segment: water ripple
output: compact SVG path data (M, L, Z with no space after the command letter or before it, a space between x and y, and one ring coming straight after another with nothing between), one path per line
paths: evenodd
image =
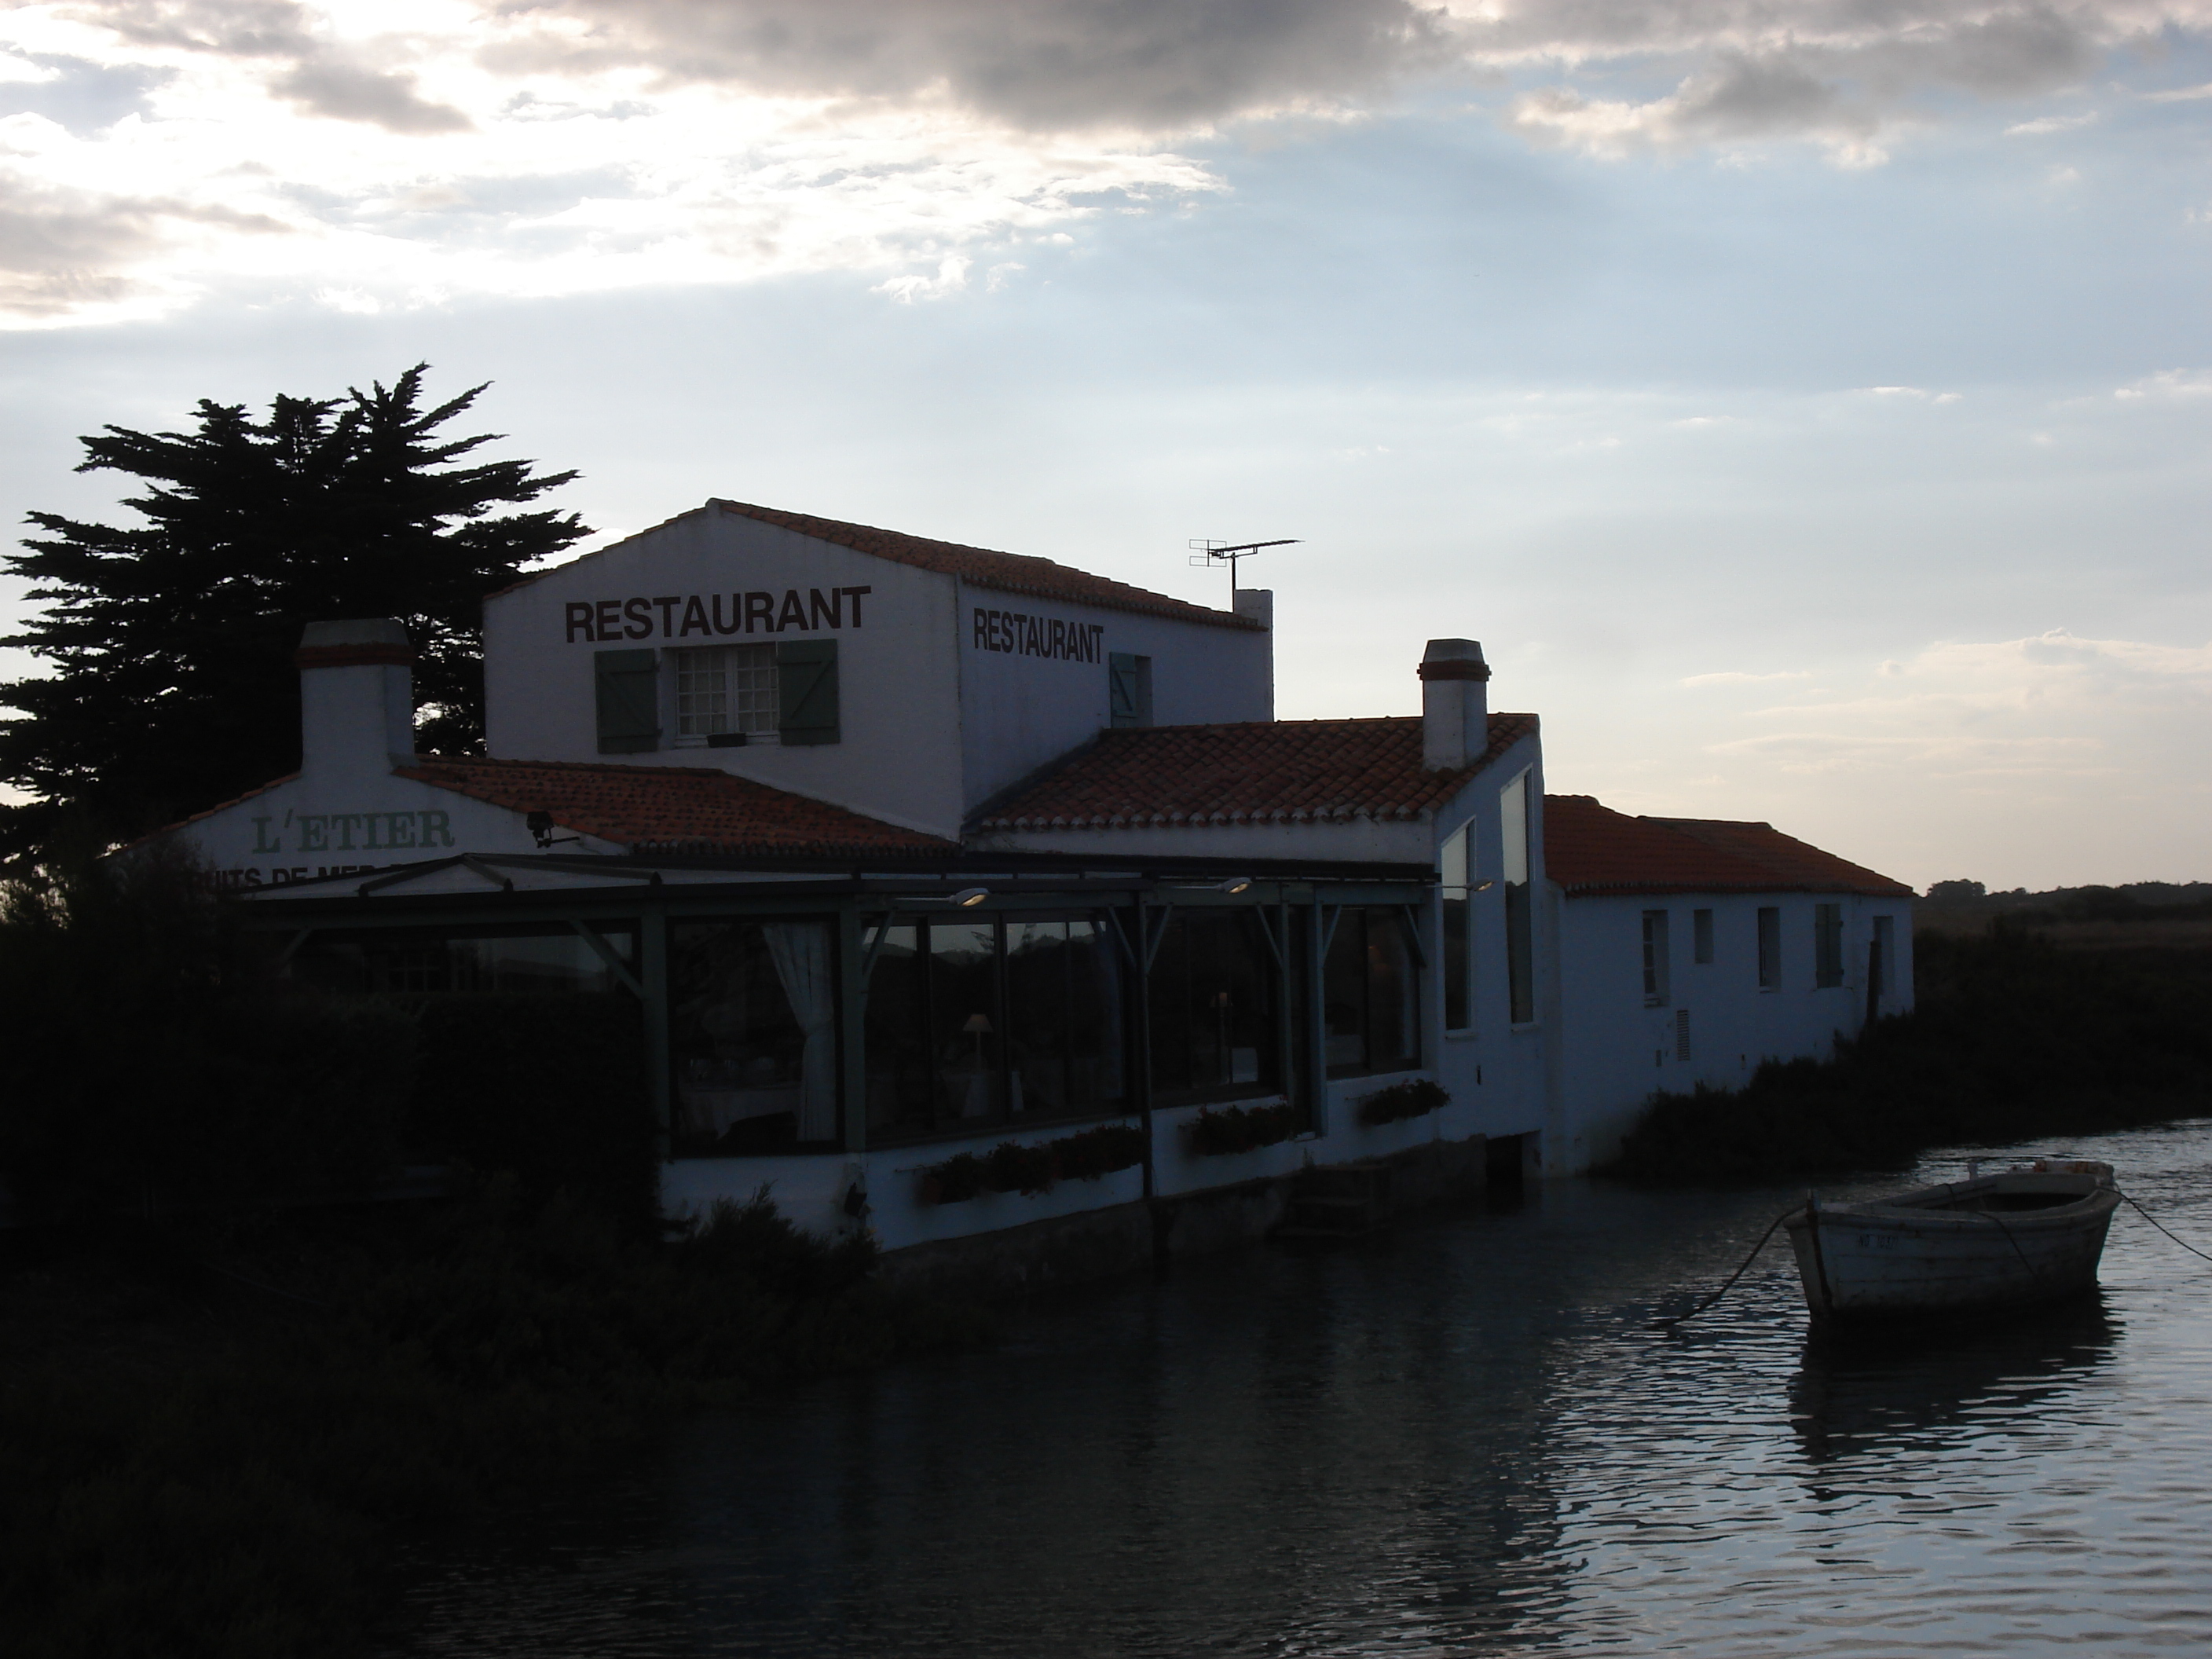
M2117 1659L2203 1650L2212 1637L2212 1572L2203 1492L2212 1462L2212 1271L2122 1212L2097 1299L2062 1316L1872 1346L1809 1341L1786 1249L1777 1245L1710 1316L1662 1335L1650 1322L1723 1278L1795 1192L1654 1194L1569 1185L1515 1209L1437 1215L1356 1250L1246 1252L1031 1313L1002 1350L825 1387L744 1415L675 1425L649 1460L509 1524L460 1558L423 1565L410 1597L405 1655L673 1659L673 1656L1292 1656L1680 1653L1891 1658L2072 1650ZM2182 1237L2212 1248L2212 1125L2199 1123L2078 1143Z

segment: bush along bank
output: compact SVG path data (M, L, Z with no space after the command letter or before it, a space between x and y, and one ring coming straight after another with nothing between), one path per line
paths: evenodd
M0 1293L12 1351L0 1364L0 1624L15 1659L88 1659L127 1653L153 1659L325 1659L365 1650L385 1609L393 1550L640 1437L679 1412L738 1403L772 1389L987 1339L985 1316L892 1291L876 1281L873 1244L861 1237L833 1243L799 1231L761 1197L665 1242L642 1241L562 1195L530 1212L513 1180L499 1180L467 1200L416 1209L310 1212L79 1240L15 1238Z
M1948 1144L2008 1144L2026 1139L2104 1131L2212 1112L2212 951L2069 952L2028 934L2000 931L1986 938L1917 938L1917 1006L1839 1044L1832 1060L1768 1062L1743 1089L1660 1095L1603 1174L1636 1180L1700 1182L1752 1181L1900 1167L1925 1148Z
M264 942L241 936L189 867L149 859L41 869L0 883L0 1036L11 1070L0 1097L0 1184L32 1227L0 1232L0 1647L13 1659L272 1659L362 1651L383 1607L395 1547L691 1410L988 1336L985 1315L882 1285L872 1241L803 1234L763 1195L672 1235L659 1224L636 1007L622 998L421 998L411 1003L307 994L272 981ZM430 1160L470 1170L464 1195L427 1204L359 1203L407 1163Z

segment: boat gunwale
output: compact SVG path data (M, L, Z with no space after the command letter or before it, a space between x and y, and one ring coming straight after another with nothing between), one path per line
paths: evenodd
M1883 1199L1819 1205L1819 1221L1856 1227L1940 1227L1948 1230L1978 1229L1993 1220L2008 1230L2040 1231L2072 1225L2116 1210L2121 1199L2115 1188L2087 1175L2035 1172L2023 1176L2005 1172L1966 1182L1942 1183ZM2039 1182L2087 1182L2087 1190L2063 1203L2026 1210L2002 1211L1950 1207L1950 1200L1959 1195L1974 1196L2019 1188L2022 1178ZM1793 1233L1808 1225L1806 1211L1802 1208L1785 1219L1785 1226Z

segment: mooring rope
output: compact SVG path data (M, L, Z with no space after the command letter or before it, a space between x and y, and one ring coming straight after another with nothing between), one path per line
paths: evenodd
M2207 1261L2212 1261L2212 1255L2191 1245L2167 1229L2128 1193L2116 1187L2112 1189L2156 1229L2183 1249Z
M1721 1300L1742 1276L1765 1246L1778 1229L1792 1216L1800 1213L1804 1206L1800 1206L1785 1212L1772 1221L1741 1264L1715 1292L1686 1313L1654 1321L1649 1328L1658 1330L1669 1330L1704 1313Z

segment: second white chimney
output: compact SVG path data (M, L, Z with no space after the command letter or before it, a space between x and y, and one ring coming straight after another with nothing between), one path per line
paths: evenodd
M1423 763L1427 769L1455 769L1472 764L1487 750L1487 683L1491 676L1479 642L1464 639L1429 640L1418 672L1423 688Z
M375 780L413 762L415 708L411 676L412 652L403 623L387 617L307 623L295 657L301 672L303 778L340 784Z

